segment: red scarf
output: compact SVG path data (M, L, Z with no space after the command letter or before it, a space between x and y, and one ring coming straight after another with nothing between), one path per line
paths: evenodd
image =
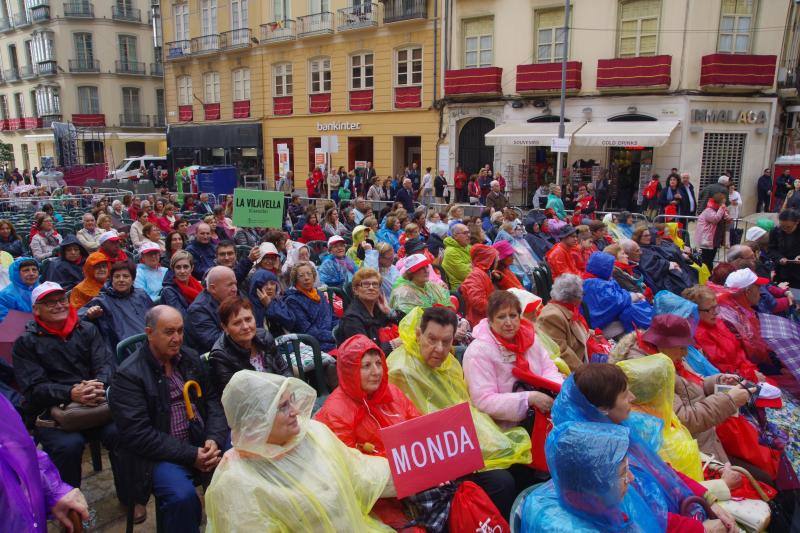
M176 286L190 305L193 302L200 292L202 292L203 288L199 281L192 276L189 276L188 282L185 283L181 281L176 277L174 279Z
M586 320L580 312L578 304L559 301L551 300L551 304L552 303L559 305L572 312L572 320L577 323L581 324L588 332L590 329Z
M528 351L533 345L535 341L535 330L533 324L525 318L520 320L520 328L513 339L506 339L499 335L494 335L499 344L514 354L515 358L514 366L512 370L512 375L520 381L537 388L544 388L555 393L560 392L561 385L544 378L533 373L528 362L526 355Z
M635 266L628 263L623 263L616 261L615 260L614 265L614 266L625 272L632 277L636 277L633 270Z
M79 320L76 308L70 306L68 315L64 323L60 329L56 329L41 321L41 320L38 316L34 316L34 319L40 327L48 333L56 336L65 341L66 339L72 332L76 326Z

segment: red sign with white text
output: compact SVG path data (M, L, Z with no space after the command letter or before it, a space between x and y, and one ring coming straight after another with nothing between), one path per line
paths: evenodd
M402 498L484 468L484 463L469 405L467 402L380 430L396 489L398 498Z

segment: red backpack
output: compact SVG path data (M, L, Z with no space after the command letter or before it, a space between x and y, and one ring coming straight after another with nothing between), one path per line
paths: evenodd
M510 533L510 527L508 523L502 516L500 512L485 492L476 483L465 481L458 486L452 500L449 518L449 532L454 533L472 532L483 533Z

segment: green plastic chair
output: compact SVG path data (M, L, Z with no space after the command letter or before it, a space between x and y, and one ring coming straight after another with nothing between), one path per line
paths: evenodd
M118 343L116 349L116 355L117 365L121 364L124 360L139 348L145 342L147 338L146 334L145 333L134 335L123 340Z
M295 333L280 336L275 339L275 343L279 351L286 359L290 366L295 367L299 378L307 383L315 389L317 393L314 410L316 412L331 392L326 381L323 365L321 348L316 338L310 335L304 334L296 334ZM314 365L313 372L313 378L304 371L302 362L300 346L301 343L312 347Z

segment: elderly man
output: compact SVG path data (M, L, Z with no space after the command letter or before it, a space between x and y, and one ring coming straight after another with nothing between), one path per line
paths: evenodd
M208 479L220 459L220 450L226 443L228 430L218 393L197 353L183 345L184 325L180 312L168 306L160 305L149 310L145 316L147 342L121 364L115 375L109 396L111 411L119 429L123 449L134 469L137 493L133 496L137 502L145 502L151 492L157 497L161 525L165 531L199 533L202 516L201 507L193 482ZM191 428L183 398L184 385L190 381L196 382L200 390L190 389L191 402L198 419L202 421L202 427L196 435Z
M206 279L206 287L195 299L188 309L186 326L187 334L187 344L201 353L208 352L221 334L222 329L217 310L221 302L228 297L237 295L238 291L236 275L233 270L225 266L215 266L209 270Z
M414 192L411 179L405 178L402 184L402 188L397 192L395 200L401 203L408 213L414 213Z
M128 256L121 248L121 238L117 231L112 229L100 235L98 240L99 246L99 251L108 257L110 262L114 263L128 260Z
M505 195L502 193L500 185L497 180L493 180L490 184L490 191L486 198L486 208L492 208L496 211L501 211L508 205L508 201Z
M203 216L213 214L213 208L209 202L209 197L207 193L200 193L199 200L195 208L195 212Z
M82 218L83 228L76 233L76 237L83 247L91 253L95 251L99 248L99 244L98 239L102 232L102 231L97 228L95 217L90 213L85 213Z
M355 204L354 215L355 219L354 220L356 224L361 224L364 219L367 215L368 209L368 205L365 199L360 197L355 199Z
M681 194L681 200L679 214L683 216L694 216L697 211L697 204L695 192L689 173L682 173L680 176L680 181L679 190Z
M783 315L794 305L794 296L786 283L778 285L770 283L763 285L759 285L760 300L756 307L759 312ZM763 272L765 278L769 279L769 270L760 265L752 249L745 245L734 245L729 250L727 256L728 261L738 270L747 268L758 274Z
M730 178L726 175L722 175L718 178L717 183L710 184L703 188L701 192L697 207L697 212L700 213L705 209L708 202L716 193L720 192L725 195L725 203L728 204L728 199Z
M456 223L451 229L451 236L446 237L443 242L445 248L441 266L447 275L450 286L450 290L455 291L457 290L472 270L472 265L470 253L470 233L468 227L460 223Z
M195 238L186 248L192 255L194 259L194 269L193 274L196 279L202 280L208 270L214 266L216 261L216 247L212 241L211 227L205 223L201 223L196 226Z
M15 376L32 413L42 413L33 433L58 469L62 479L74 487L80 487L82 458L85 445L90 440L99 439L108 448L118 496L126 504L124 492L126 485L120 478L115 450L117 443L117 430L107 412L99 424L76 431L64 431L51 419L51 409L64 404L75 403L94 408L105 404L105 390L110 381L114 366L113 357L97 327L89 321L80 320L75 309L71 308L63 288L56 283L46 282L34 289L31 295L34 320L29 322L24 333L15 342L12 353ZM137 513L140 518L145 511L142 507Z

